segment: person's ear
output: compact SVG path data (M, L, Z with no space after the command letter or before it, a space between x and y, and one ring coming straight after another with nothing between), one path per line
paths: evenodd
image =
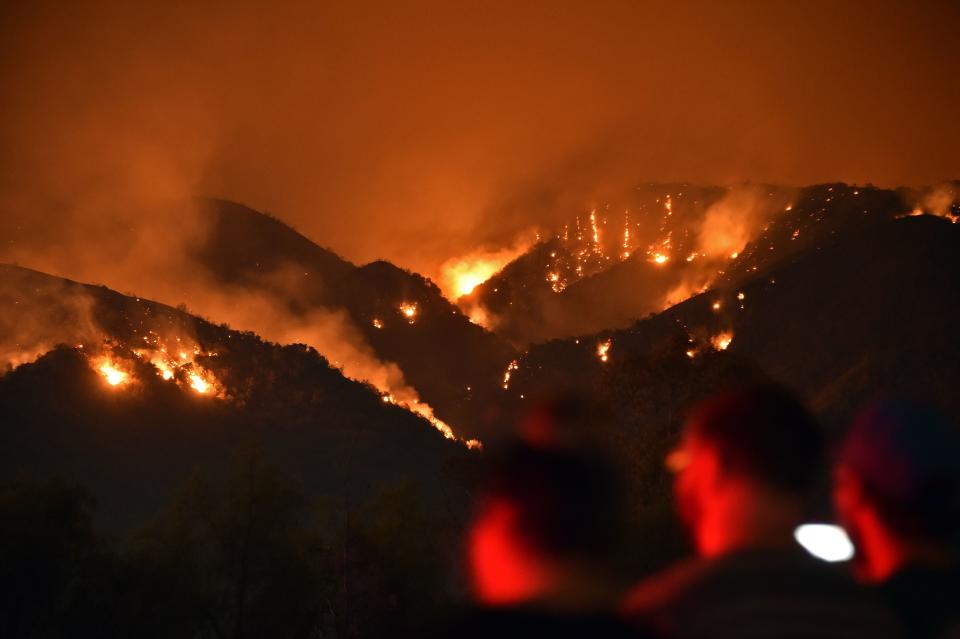
M725 464L721 454L711 447L704 447L701 453L702 457L702 480L706 489L712 493L715 493L722 489L729 479L730 475L727 464Z
M833 499L835 508L841 516L849 514L863 505L864 499L864 489L859 477L847 465L839 464L833 470Z

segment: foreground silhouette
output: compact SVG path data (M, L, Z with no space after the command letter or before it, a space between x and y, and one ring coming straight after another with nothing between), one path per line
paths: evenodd
M938 637L950 628L955 636L960 634L960 578L954 544L960 529L960 437L955 426L930 409L900 401L874 404L857 417L839 452L834 472L834 500L838 514L857 546L856 565L858 576L875 586L883 601L900 616L912 637Z
M536 445L527 442L513 444L491 458L474 519L468 533L468 563L476 609L460 618L448 632L450 637L637 637L614 613L615 594L603 569L603 560L620 531L620 495L618 481L605 459L542 442Z
M840 570L811 558L794 543L793 530L803 521L804 507L822 457L822 444L816 422L798 402L781 390L760 388L721 395L698 406L687 421L680 446L669 456L668 465L676 473L675 492L679 509L700 557L684 562L638 586L628 597L624 609L635 620L652 624L660 634L671 637L894 637L890 617L871 601L870 597Z

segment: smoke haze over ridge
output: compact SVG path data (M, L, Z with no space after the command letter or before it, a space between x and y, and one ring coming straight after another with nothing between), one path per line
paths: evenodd
M960 16L954 3L732 3L685 3L669 8L626 3L430 4L355 3L326 5L247 3L220 5L88 3L66 6L40 2L2 9L0 73L6 88L0 120L0 206L4 253L26 254L40 245L71 253L113 228L129 228L170 200L201 194L229 198L274 213L316 241L359 263L382 257L435 277L443 261L481 246L503 247L519 232L626 189L635 181L776 182L795 185L821 181L873 182L885 186L932 183L960 175L960 131L952 119L960 109L960 87L953 81L960 46L950 32Z

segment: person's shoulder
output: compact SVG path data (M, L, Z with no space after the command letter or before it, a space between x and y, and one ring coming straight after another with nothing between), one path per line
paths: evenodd
M734 553L709 561L687 561L645 581L627 596L623 608L628 618L676 636L710 636L708 630L731 620L747 634L755 631L757 636L775 636L794 627L802 627L808 636L827 636L832 632L837 636L890 636L890 616L842 569L814 559L803 553L777 549L759 549Z
M507 639L515 637L550 637L554 639L581 638L638 639L643 636L614 614L601 612L579 613L549 612L525 607L506 607L474 610L460 617L444 636L466 639L473 637L488 639Z
M931 637L938 636L960 637L960 612L957 607L957 602L960 598L960 577L955 570L916 566L905 566L885 581L873 586L872 591L891 609L895 611L913 636Z
M713 567L711 562L696 558L691 558L680 562L646 579L630 589L624 598L621 609L628 618L642 617L654 611L661 610L701 582Z

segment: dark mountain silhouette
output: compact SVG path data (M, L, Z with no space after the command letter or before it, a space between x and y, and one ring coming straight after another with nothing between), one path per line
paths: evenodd
M790 209L774 217L723 271L714 284L718 287L729 286L764 273L802 253L820 250L835 239L868 232L877 224L904 214L911 209L910 201L898 192L869 186L859 187L837 183L811 186L800 191Z
M59 477L90 489L99 504L98 512L108 526L127 526L152 513L193 468L219 469L231 450L255 441L271 461L283 468L313 496L323 495L340 503L358 505L399 484L417 485L423 499L445 515L463 510L466 496L447 476L447 464L463 465L474 456L461 444L447 440L426 421L397 406L385 403L373 388L347 379L315 351L301 345L281 346L213 324L168 306L12 266L0 266L0 296L8 326L37 326L53 342L64 344L0 377L0 468L5 478L21 474ZM179 379L164 380L149 362L133 353L152 334L197 344L196 362L212 373L223 387L224 398L197 395ZM135 381L122 387L111 388L89 360L106 344L115 359L124 362Z
M439 417L453 425L463 436L477 436L486 427L466 402L470 388L497 377L514 354L506 342L472 322L443 297L437 285L425 278L380 260L358 268L327 249L321 248L278 220L238 204L206 198L200 206L212 222L207 241L197 251L198 262L222 284L268 293L292 314L306 314L317 308L343 310L381 360L398 364L408 382L434 407ZM417 305L413 322L400 310L403 303Z
M960 264L960 227L934 216L897 218L903 207L893 192L832 185L808 191L812 203L821 195L852 204L817 209L819 219L801 205L793 209L797 216L781 218L743 252L744 258L720 278L718 287L624 329L537 345L518 361L518 369L512 376L509 394L528 396L544 385L593 383L594 378L610 380L611 364L651 357L657 349L670 348L694 370L704 357L736 357L803 394L831 425L841 424L859 405L877 395L907 395L938 404L956 415L960 414L956 382L960 377L960 342L956 337L960 308L956 277ZM732 338L726 351L718 352L711 340L724 332ZM610 342L606 365L597 356L598 344ZM791 242L792 231L802 223L800 235ZM862 202L874 202L865 214Z

